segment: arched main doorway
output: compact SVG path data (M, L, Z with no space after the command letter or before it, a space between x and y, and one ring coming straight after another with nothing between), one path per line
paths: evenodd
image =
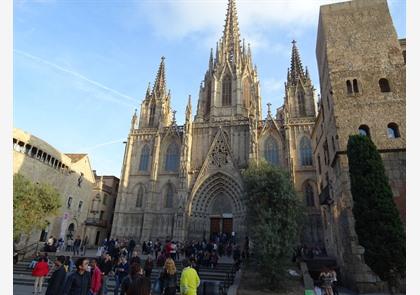
M188 233L189 239L201 239L203 238L210 239L216 234L224 233L229 236L234 232L237 237L243 236L245 229L244 221L245 215L245 208L243 200L243 192L241 184L230 176L222 172L218 172L210 176L203 182L195 193L192 199L190 212Z

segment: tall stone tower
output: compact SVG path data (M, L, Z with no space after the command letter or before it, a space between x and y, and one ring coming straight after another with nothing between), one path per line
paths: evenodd
M315 169L313 158L313 150L311 140L311 136L316 118L315 97L315 90L309 74L308 67L304 71L295 39L292 43L291 65L287 72L287 81L285 84L285 98L284 105L277 117L284 118L284 125L287 147L289 158L289 169L296 191L301 195L302 203L306 205L308 217L302 239L306 244L315 246L322 245L322 229Z
M312 138L317 165L317 184L321 193L321 200L325 233L325 242L329 255L336 257L341 268L344 282L361 292L372 292L380 290L384 286L364 262L363 258L364 248L360 245L364 241L359 241L354 228L355 220L352 213L353 200L351 195L346 150L349 135L360 134L370 137L381 153L394 195L394 200L405 198L405 64L403 53L389 11L386 0L377 0L363 1L353 1L321 6L316 50L321 90L320 114L317 119Z

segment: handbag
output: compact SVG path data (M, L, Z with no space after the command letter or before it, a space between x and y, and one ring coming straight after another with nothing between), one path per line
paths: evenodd
M154 283L153 288L153 293L156 294L161 294L162 292L162 283L160 279L158 278L157 278Z

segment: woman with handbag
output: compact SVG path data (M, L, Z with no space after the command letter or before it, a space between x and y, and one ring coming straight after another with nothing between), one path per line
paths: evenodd
M160 279L162 283L163 295L176 295L177 279L176 268L174 260L170 258L167 258L165 262L164 268L160 276Z

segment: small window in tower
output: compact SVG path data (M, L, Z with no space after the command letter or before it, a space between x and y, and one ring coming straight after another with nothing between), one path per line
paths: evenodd
M404 64L406 64L406 50L403 50L402 52L404 60Z
M304 97L304 93L301 91L299 91L298 94L298 101L299 115L302 116L306 116L305 101Z
M306 205L309 207L314 207L315 205L314 196L314 192L312 186L308 183L307 182L304 188L305 195L306 201Z
M379 81L379 84L381 92L385 93L390 92L391 92L390 85L389 86L389 81L387 79L383 78L382 77Z
M225 75L222 85L222 106L229 106L231 105L232 87L232 81L229 75Z
M347 90L347 94L349 95L353 94L353 90L352 88L351 81L349 80L346 81Z
M212 85L210 81L207 86L207 93L206 110L208 114L210 113L211 103L211 96L212 88L211 90Z
M399 138L400 136L398 125L395 123L389 123L387 127L388 138L392 139L395 138Z
M359 90L358 83L357 79L353 79L353 89L354 93L359 93Z
M155 105L153 105L150 107L149 122L149 126L153 126L155 113Z
M359 135L366 136L370 137L370 131L368 126L366 125L361 125L358 129Z

